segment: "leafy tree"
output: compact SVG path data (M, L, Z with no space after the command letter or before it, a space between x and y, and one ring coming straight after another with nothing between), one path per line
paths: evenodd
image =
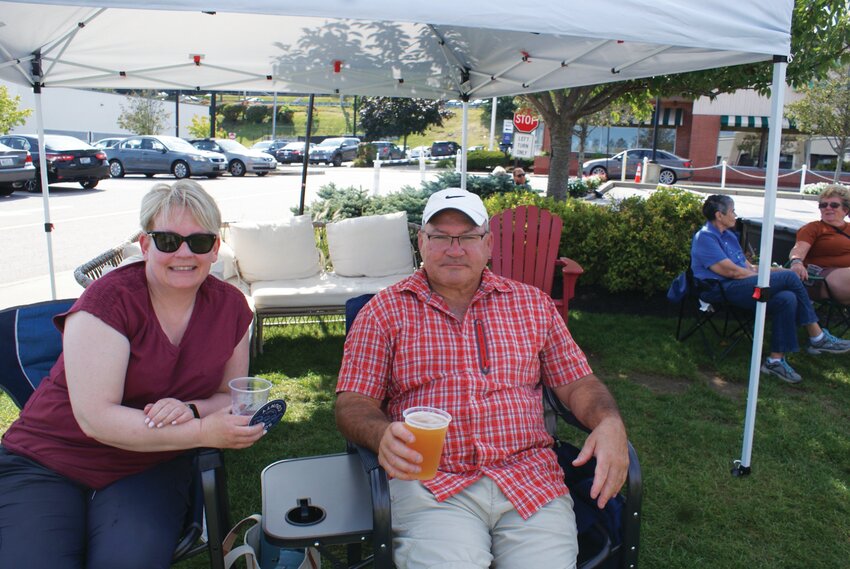
M210 131L210 120L208 116L194 115L190 125L188 128L189 134L194 138L208 138ZM216 138L226 138L227 134L224 129L217 125L217 131L215 135Z
M409 134L423 134L430 125L442 126L442 120L450 117L451 113L444 108L442 102L424 99L393 98L385 97L363 97L360 104L359 121L367 139L377 139L389 137L404 137L404 148Z
M9 132L15 126L23 125L27 116L31 115L33 109L27 109L17 110L20 103L20 96L10 97L6 86L0 86L0 133L5 134Z
M566 196L572 135L575 124L582 118L604 110L613 103L639 108L649 104L650 95L681 96L694 99L703 96L715 97L720 94L733 92L739 89L753 89L765 95L770 90L773 66L770 62L757 63L674 75L661 76L593 86L587 86L523 95L529 104L539 113L549 129L552 149L547 192L549 196L562 199ZM824 79L837 64L846 62L850 53L850 19L846 0L795 0L791 34L791 50L793 57L787 66L786 82L798 88L814 79Z
M144 91L140 93L134 93L129 97L127 106L121 105L121 113L118 118L118 123L120 127L136 134L145 135L157 134L165 128L170 113L166 111L163 102L154 98L155 94L153 91Z
M496 120L496 126L497 130L501 128L502 120L512 120L514 112L518 109L516 99L514 96L497 97ZM481 111L480 121L483 126L489 129L491 123L492 103L492 99L486 99L480 107Z
M246 106L244 113L244 117L247 122L255 124L261 124L271 117L272 113L271 106L260 104Z
M787 106L787 115L794 120L801 131L814 135L824 136L837 156L833 182L838 182L841 175L843 158L850 148L850 78L844 73L840 75L836 73L825 79L802 87L798 90L803 94L803 98Z

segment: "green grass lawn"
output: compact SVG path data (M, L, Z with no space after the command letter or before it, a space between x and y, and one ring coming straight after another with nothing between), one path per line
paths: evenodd
M739 346L723 364L716 365L704 353L698 338L682 344L674 340L675 319L667 316L637 316L576 311L570 314L570 330L591 359L594 369L615 394L641 461L644 479L644 493L640 564L643 568L847 568L850 560L850 356L794 356L792 363L805 379L801 385L790 386L768 377L761 378L751 476L736 479L729 474L734 459L740 458L749 362L748 346ZM285 458L339 452L345 448L333 422L334 386L342 352L343 325L339 322L266 328L265 354L253 361L251 372L274 381L273 397L283 397L289 404L285 420L250 450L225 452L233 520L260 510L260 471L269 463ZM0 402L0 429L4 429L17 413L5 395ZM184 569L206 567L203 556L179 565Z

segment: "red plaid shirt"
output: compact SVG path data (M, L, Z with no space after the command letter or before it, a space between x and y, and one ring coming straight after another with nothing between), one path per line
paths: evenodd
M404 408L428 404L447 410L452 416L438 474L433 480L422 482L441 502L486 475L493 479L523 518L527 518L543 505L567 491L555 454L550 449L553 441L544 425L540 381L555 388L592 373L585 357L573 340L554 305L539 289L494 275L487 268L462 322L452 313L442 297L432 292L423 270L379 293L361 312L347 338L336 392L356 392L384 402L389 418L401 422Z

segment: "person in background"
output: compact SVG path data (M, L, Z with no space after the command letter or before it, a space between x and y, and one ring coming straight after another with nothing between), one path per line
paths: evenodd
M220 209L196 181L181 180L171 185L157 184L142 199L140 244L144 260L117 268L91 284L68 312L54 318L63 336L63 353L3 437L0 449L0 567L65 568L168 568L183 527L193 475L191 448L210 447L238 449L249 447L263 435L263 425L248 426L249 417L230 415L229 379L247 375L252 314L241 291L209 275L219 247Z
M513 169L512 173L513 181L516 186L523 186L528 187L527 176L523 168L518 167Z
M705 282L707 289L700 297L707 302L720 302L724 300L746 309L755 310L756 302L752 297L757 281L758 269L745 258L737 235L733 230L736 220L733 200L727 195L711 195L705 200L702 211L708 222L694 235L691 251L691 266L695 279ZM802 379L786 360L785 353L798 351L797 326L804 326L809 336L808 354L850 352L850 341L837 338L820 327L810 299L800 279L791 270L774 269L770 277L770 297L767 303L767 312L772 321L771 350L761 367L762 373L773 375L789 383L799 383Z
M850 209L850 189L841 185L828 185L820 195L818 203L821 219L807 224L798 230L796 242L789 255L790 269L804 281L809 281L809 269L818 272L820 276L824 277L829 288L829 294L821 282L811 291L814 298L828 298L830 292L833 299L842 304L850 304L850 229L846 220Z
M550 298L537 288L497 276L487 268L492 242L486 209L478 195L452 188L434 193L427 202L418 239L424 266L412 276L378 293L358 314L347 338L337 388L337 426L346 438L375 451L391 482L395 565L401 569L441 567L574 568L578 550L573 503L544 424L541 386L544 382L592 431L574 464L581 465L596 456L597 464L591 494L601 509L618 492L625 480L629 462L625 429L612 395L594 375ZM435 479L422 482L414 480L423 456L406 446L415 436L404 426L402 411L417 405L437 406L453 416Z

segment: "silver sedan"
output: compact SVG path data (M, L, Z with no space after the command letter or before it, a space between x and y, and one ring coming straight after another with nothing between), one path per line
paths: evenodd
M127 174L143 174L149 177L159 174L172 174L176 179L192 176L203 176L214 178L223 174L227 171L228 164L225 155L219 153L199 150L183 139L172 136L134 136L125 139L115 147L111 148L108 153L110 173L112 177L120 178Z

